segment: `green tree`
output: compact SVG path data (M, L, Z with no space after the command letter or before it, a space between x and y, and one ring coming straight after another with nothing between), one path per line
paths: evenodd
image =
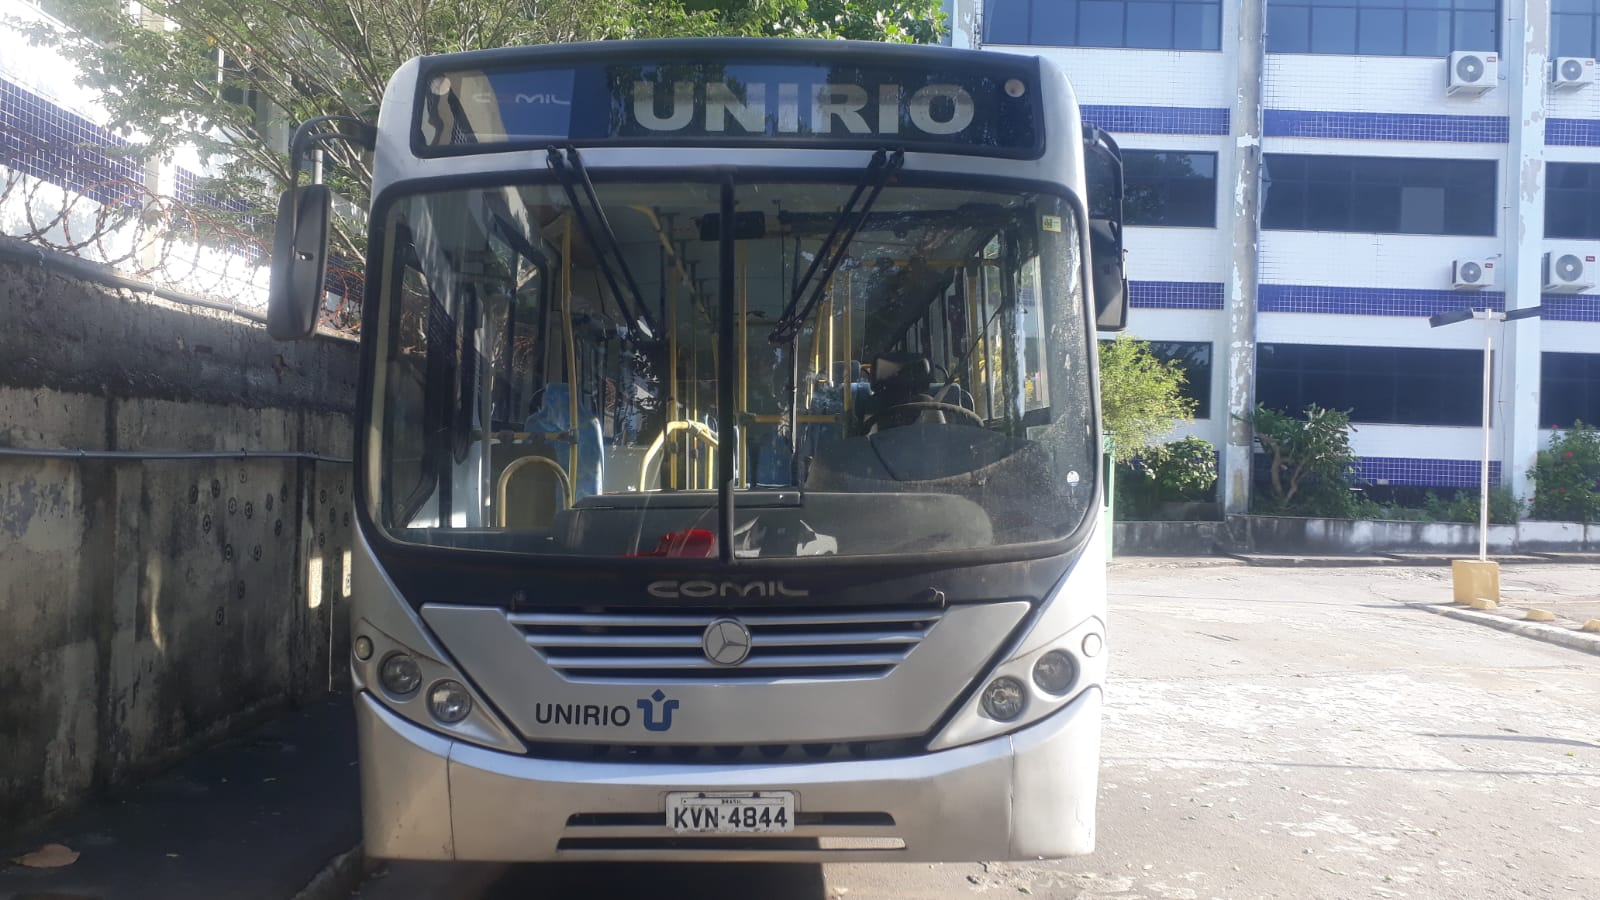
M1115 437L1114 457L1117 462L1126 462L1167 435L1178 421L1193 417L1195 402L1181 393L1187 378L1180 363L1162 360L1152 352L1148 343L1123 333L1113 340L1099 344L1099 373L1103 429Z
M938 40L944 19L940 0L409 0L142 0L138 17L120 0L51 0L50 9L67 27L34 26L29 38L59 46L79 66L81 83L99 93L111 115L111 128L146 136L128 152L159 158L188 143L219 166L220 176L200 187L239 206L232 224L270 221L289 172L284 131L263 127L264 120L297 123L319 115L343 115L373 121L389 77L404 60L419 55L498 47L609 39L719 35L816 37L927 43ZM370 174L362 154L331 144L324 178L341 194L364 206ZM359 224L343 223L336 236L335 251L355 255L360 245Z
M1250 419L1255 439L1268 456L1271 497L1264 506L1271 512L1298 512L1306 515L1348 517L1355 513L1356 501L1350 490L1356 469L1356 457L1349 443L1350 424L1349 411L1325 409L1311 403L1304 411L1303 417L1294 417L1259 404Z

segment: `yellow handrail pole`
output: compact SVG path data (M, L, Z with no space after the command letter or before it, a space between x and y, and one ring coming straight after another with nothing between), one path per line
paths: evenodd
M826 367L823 372L830 387L833 381L832 374L835 360L834 351L834 337L835 331L834 326L835 304L832 290L830 290L826 305Z
M669 349L668 366L668 398L667 421L679 414L678 401L677 294L678 280L674 278L669 280L667 288L668 292L667 324ZM675 466L668 466L667 471L667 481L670 488L675 490L677 486L677 471ZM641 479L640 490L644 490L644 483Z
M854 352L852 342L852 310L853 306L851 272L847 270L844 274L843 296L843 342L842 353L845 361L843 405L844 421L843 428L848 428L853 401L854 378L850 365Z
M553 460L544 457L526 456L512 461L503 471L498 481L497 498L497 517L498 527L507 527L508 507L508 492L512 476L521 469L533 465L546 467L554 471L561 486L563 495L570 495L572 491L570 479L565 471Z
M578 380L574 330L572 322L572 233L573 213L569 211L564 214L564 223L562 243L562 303L566 353L570 419L569 426L571 441L569 448L569 477L567 487L569 508L576 503L576 476L578 469Z
M982 384L983 373L979 366L979 361L975 352L980 340L977 332L981 324L978 319L977 295L981 260L977 266L966 271L966 290L967 322L964 336L968 345L972 349L969 353L967 363L973 374L972 387L975 409Z
M748 282L747 245L739 242L736 246L736 256L738 291L738 414L730 419L730 425L736 434L743 416L748 410ZM742 487L749 488L749 477L748 442L741 439L739 443L740 462L739 483Z
M714 450L718 445L718 438L709 428L698 422L692 421L668 421L664 424L662 432L653 440L641 463L640 478L641 491L644 489L652 459L662 451L665 443L675 432L684 431L686 440L698 437L710 445Z
M698 421L699 411L699 376L698 355L699 347L698 342L691 331L691 407L688 419ZM688 455L688 445L686 440L684 447L683 456L685 464L687 487L690 491L698 488L698 472L690 462Z

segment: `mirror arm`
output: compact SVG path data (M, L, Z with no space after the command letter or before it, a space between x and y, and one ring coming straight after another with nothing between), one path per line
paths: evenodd
M290 158L289 188L292 192L298 186L302 159L313 145L334 140L346 141L370 152L375 150L377 135L376 126L355 117L342 115L324 115L305 120L297 126L291 137L289 154ZM330 122L351 127L352 131L317 130ZM298 191L291 205L291 222L298 226Z

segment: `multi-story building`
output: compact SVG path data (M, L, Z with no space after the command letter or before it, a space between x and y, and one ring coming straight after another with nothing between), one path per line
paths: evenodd
M1187 363L1200 413L1184 430L1213 441L1221 452L1223 497L1229 512L1245 511L1252 460L1249 432L1234 419L1260 402L1295 412L1309 403L1352 410L1362 477L1376 485L1475 487L1479 476L1484 328L1494 337L1491 480L1528 495L1528 470L1553 427L1600 420L1600 207L1600 93L1594 57L1600 54L1600 4L1593 0L952 0L953 45L1046 55L1066 67L1089 119L1112 133L1125 150L1132 332ZM1541 317L1430 328L1430 315L1466 307L1516 310L1536 306Z

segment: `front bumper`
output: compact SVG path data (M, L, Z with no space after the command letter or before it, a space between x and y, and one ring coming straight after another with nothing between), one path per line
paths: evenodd
M912 758L771 765L716 766L564 761L521 757L455 741L400 718L366 692L357 694L365 852L375 858L478 861L536 861L596 859L740 861L927 861L1019 860L1080 855L1093 852L1102 700L1096 685L1047 719L1007 736ZM795 832L779 836L678 837L664 824L664 796L668 791L697 790L793 790L797 795Z

